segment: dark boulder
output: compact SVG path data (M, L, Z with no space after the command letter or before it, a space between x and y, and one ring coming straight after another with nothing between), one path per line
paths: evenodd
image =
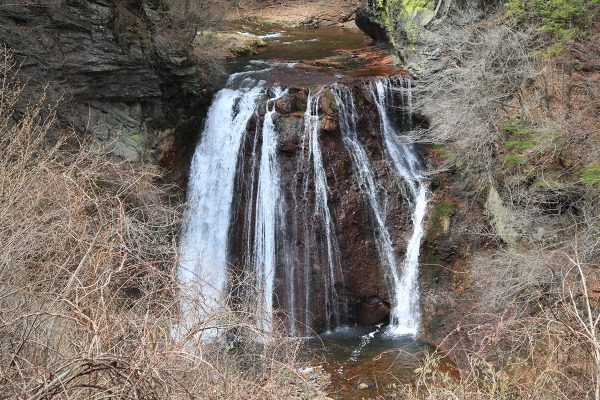
M377 296L371 296L360 305L357 321L362 325L375 325L389 321L390 307L389 303L384 301Z

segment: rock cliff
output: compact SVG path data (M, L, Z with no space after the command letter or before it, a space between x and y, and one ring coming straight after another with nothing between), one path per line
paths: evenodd
M426 67L431 68L430 63L440 51L439 44L432 41L424 34L426 28L440 23L445 20L448 15L456 12L483 13L501 4L501 0L463 0L459 1L445 0L370 0L360 3L356 13L356 24L375 41L378 45L389 49L397 55L404 66L410 68L414 73Z
M31 98L39 97L44 87L49 103L61 101L58 114L60 120L92 138L96 146L111 154L133 161L144 159L169 165L182 155L173 153L173 129L181 127L181 122L197 117L210 100L209 85L203 79L184 39L179 38L169 29L165 11L158 0L96 0L92 1L62 0L53 2L8 2L0 5L0 39L21 63L20 79L28 81L28 91Z

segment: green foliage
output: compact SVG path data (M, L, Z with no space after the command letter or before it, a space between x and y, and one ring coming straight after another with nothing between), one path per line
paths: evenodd
M504 145L507 150L511 152L503 157L504 162L517 166L526 164L526 158L519 155L517 155L529 149L535 145L535 131L524 123L519 117L512 119L505 120L501 128L504 132L508 133L509 136Z
M502 160L506 163L508 163L517 166L526 165L527 161L524 157L515 155L513 154L507 154L502 157Z
M523 121L518 117L514 118L505 120L501 128L504 131L513 135L520 136L528 136L534 133L533 129L525 125L524 121Z
M505 148L512 153L504 157L504 161L516 165L523 165L528 155L534 155L538 157L542 157L550 151L561 146L560 134L555 132L538 132L529 125L528 122L519 117L511 119L505 120L500 129L509 135L504 144ZM520 157L520 155L525 155L525 157ZM535 152L529 151L534 149Z
M600 189L600 162L593 162L588 165L582 172L581 177L583 181L586 185L594 186Z
M452 154L451 150L444 144L432 144L431 147L433 151L434 155L435 155L445 160L449 159Z
M600 5L600 0L508 0L505 4L506 15L513 17L519 23L536 23L540 31L548 33L551 43L544 53L546 55L554 55L564 51L567 44L582 36L584 31L591 23Z

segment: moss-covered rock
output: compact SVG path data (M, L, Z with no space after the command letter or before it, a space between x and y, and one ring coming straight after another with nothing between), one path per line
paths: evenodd
M456 201L452 199L443 199L434 203L432 209L430 216L428 220L428 224L424 239L425 247L426 251L424 252L422 262L428 267L422 272L427 274L427 279L431 281L436 280L442 271L442 259L441 252L442 240L445 235L449 233L451 224L452 217L458 205Z
M381 32L377 33L378 29L384 32L387 39L395 48L399 48L405 44L398 43L398 38L402 38L406 39L410 42L416 35L416 31L426 26L432 22L438 14L442 8L446 8L448 4L448 0L377 0L377 3L371 1L368 6L360 10L359 14L364 18L356 23L362 28L369 24L363 19L367 19L370 23L378 26L378 28L372 27L365 30L375 41L382 41L382 36Z

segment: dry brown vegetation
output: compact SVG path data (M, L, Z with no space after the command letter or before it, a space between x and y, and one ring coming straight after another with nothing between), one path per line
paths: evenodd
M407 398L450 399L600 399L600 230L600 195L597 184L600 180L595 164L600 157L599 114L598 35L592 31L587 41L570 45L563 54L549 58L538 55L548 44L538 31L509 24L505 17L497 15L485 20L465 10L460 16L425 33L427 39L438 44L444 69L422 79L415 95L418 108L431 118L431 126L415 133L415 139L436 143L445 160L440 168L452 173L464 200L484 204L492 187L500 194L501 209L487 210L491 225L496 227L498 249L476 253L469 261L469 280L466 293L457 295L468 310L460 326L449 333L441 345L452 354L461 356L461 381L456 381L436 371L436 359L429 360L420 373L416 387L403 389ZM497 226L497 213L504 213L504 227Z
M0 62L0 237L0 398L45 399L253 399L303 398L314 391L298 369L298 343L273 335L257 343L252 317L245 313L229 311L219 315L203 315L192 298L187 302L198 314L191 330L172 334L178 323L178 307L184 295L175 289L174 281L180 208L169 203L169 188L156 184L157 174L145 166L109 161L67 132L58 139L56 132L50 135L55 121L53 107L45 104L43 96L24 107L18 106L23 87L16 74L18 68L8 51L4 50ZM208 343L198 340L197 332L210 320L227 321L221 339ZM227 334L236 331L238 341L227 340Z

